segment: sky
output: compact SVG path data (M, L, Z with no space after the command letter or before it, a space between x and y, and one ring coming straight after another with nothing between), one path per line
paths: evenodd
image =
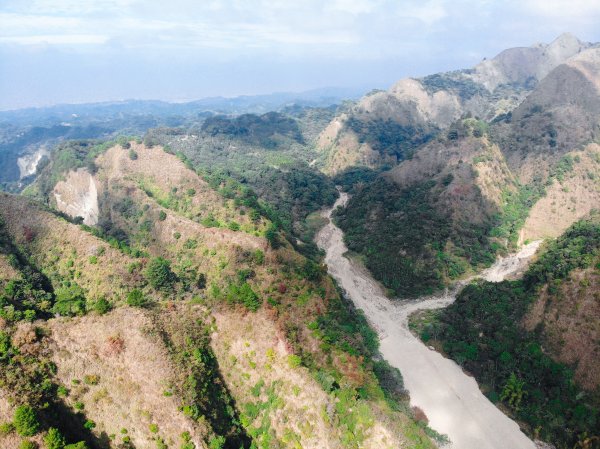
M159 99L171 101L185 101L213 96L230 96L306 90L323 87L387 88L400 78L470 67L506 48L551 41L563 32L572 32L584 41L600 42L600 0L204 0L0 0L0 110L56 104L135 99Z

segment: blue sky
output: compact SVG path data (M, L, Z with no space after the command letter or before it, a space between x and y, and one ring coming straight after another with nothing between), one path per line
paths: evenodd
M569 31L586 41L600 41L600 0L484 0L478 1L456 0L152 0L0 0L0 109L75 102L114 100L132 98L181 101L216 95L228 96L285 91L298 91L327 86L350 87L386 87L403 77L468 67L509 47L550 41L562 32Z

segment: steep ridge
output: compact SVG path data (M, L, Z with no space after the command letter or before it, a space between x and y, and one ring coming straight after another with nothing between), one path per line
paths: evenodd
M18 197L3 194L0 203L0 215L3 221L3 250L7 255L14 273L2 270L2 307L0 315L2 337L9 336L10 347L3 347L3 364L0 402L10 403L11 407L29 405L39 409L37 413L46 430L35 440L47 437L48 427L57 427L69 442L84 440L92 448L108 447L107 436L121 433L119 440L131 434L141 447L156 446L156 438L177 441L182 430L187 429L196 447L201 448L212 432L209 425L197 425L179 413L179 397L162 397L161 385L169 380L177 369L166 353L162 342L143 334L145 315L130 308L120 308L114 312L99 317L95 312L84 318L77 317L87 309L105 311L123 304L127 294L133 286L139 285L140 271L127 268L136 265L137 261L78 227L43 210L34 203ZM3 447L17 449L22 439L10 433L0 436ZM161 426L160 433L155 435L148 430L148 425L162 414L172 418ZM115 410L121 410L124 416L118 422L114 420ZM47 371L45 365L55 363L56 371ZM143 409L145 419L133 419ZM153 384L153 393L140 387ZM50 402L50 408L38 408L43 402ZM49 312L65 316L50 319ZM156 294L146 291L149 299ZM13 275L19 269L22 274L17 277ZM144 369L135 364L143 362ZM102 310L97 304L106 304Z
M467 114L489 121L500 115L508 113L522 102L532 89L555 68L569 59L589 48L592 44L581 42L569 33L558 37L552 44L506 50L494 58L483 62L471 69L432 75L419 79L403 79L386 92L381 91L370 94L359 101L350 111L335 118L319 137L318 144L326 159L326 172L336 173L355 165L374 167L393 165L410 156L419 145L430 138L440 129L445 129L455 121Z
M149 148L133 141L103 149L85 170L98 188L99 226L74 225L44 212L48 235L26 233L27 249L44 269L58 259L55 290L48 293L58 298L64 281L82 285L73 307L58 313L75 316L34 322L49 333L36 344L58 368L52 379L70 390L65 400L73 415L92 421L85 439L93 449L131 444L141 448L192 442L198 447L249 447L251 440L258 448L297 447L434 447L423 423L416 423L397 377L387 365L375 361L378 346L365 321L341 298L333 283L316 263L296 253L283 237L270 230L269 221L254 206L221 197L180 159L159 147ZM9 232L20 235L18 214L28 214L34 227L42 218L26 211L36 205L21 198L6 197L2 214L10 218ZM44 241L71 254L73 244L85 238L98 243L104 250L76 250L76 255L55 259L55 249L36 254ZM51 202L57 187L70 181L74 171L45 177L62 181L44 187ZM106 300L113 311L93 312ZM114 421L115 412L127 415L127 419ZM26 325L16 321L14 332ZM79 195L63 196L76 202ZM104 261L110 255L114 265ZM153 374L143 380L146 370Z
M474 267L481 267L494 261L496 251L506 245L509 233L490 236L493 229L497 225L507 197L518 194L518 186L506 163L500 150L481 129L486 124L469 118L455 128L456 134L438 138L422 147L413 157L356 189L347 207L336 214L336 222L344 231L348 248L366 257L365 264L380 281L396 295L404 297L433 292L449 282L466 274Z
M600 209L599 96L600 71L598 46L581 45L571 36L562 36L549 47L511 50L479 67L480 72L434 76L426 82L447 85L434 96L413 95L411 118L419 117L438 128L426 143L417 144L396 160L373 157L367 161L356 151L350 164L368 166L338 173L335 180L352 195L347 204L332 215L344 234L344 243L386 289L385 294L405 299L441 290L455 280L465 278L523 244L542 238L559 238L557 245L564 245L560 257L553 258L547 279L530 285L528 280L468 286L451 307L440 313L425 313L417 323L423 338L445 352L475 375L486 395L517 420L530 436L550 441L560 448L596 447L598 419L597 328L595 255L581 257L586 262L561 273L585 238L569 227ZM498 98L519 83L521 96L510 103L486 99L488 109L459 109L467 103L449 101L449 86L477 99L478 91L458 82L459 78L486 72ZM412 80L401 83L401 89L416 89L421 81ZM361 288L361 281L352 286L348 280L346 289ZM381 121L391 110L381 107ZM372 313L382 321L386 319L373 308ZM331 155L348 150L333 147ZM431 324L441 315L441 327ZM344 133L341 121L335 129ZM361 307L370 307L363 298Z
M519 84L523 85L535 81L539 82L557 66L591 46L591 44L582 42L571 33L564 33L548 45L540 44L530 47L514 48L503 51L492 59L483 61L474 68L473 79L483 84L486 88L491 89L503 84Z
M508 126L501 123L494 129L494 133L511 169L525 183L532 182L536 177L545 180L562 156L598 139L600 135L600 48L594 48L585 51L562 64L552 71L511 115Z
M188 163L200 168L202 175L214 189L231 198L233 190L247 189L246 197L235 200L247 202L254 197L274 225L291 237L289 241L302 253L316 255L316 249L309 234L314 231L305 218L312 213L314 218L320 208L333 203L337 195L333 181L318 170L318 154L314 147L314 139L334 114L336 108L318 109L304 109L291 107L284 113L271 113L260 116L216 117L207 120L200 126L188 130L180 129L158 129L150 131L144 138L146 145L161 144L185 159Z
M566 36L547 50L555 62L576 48L581 51L556 67L536 59L537 77L550 71L529 93L518 107L489 121L466 117L455 121L428 142L417 147L409 157L387 171L361 171L341 173L336 179L347 188L356 190L347 208L340 212L337 221L344 231L348 247L364 256L366 265L381 282L396 294L410 296L442 287L450 280L493 261L496 254L505 252L520 242L559 235L571 224L600 205L598 194L598 147L600 104L598 85L600 78L600 48L577 46ZM503 64L521 59L504 55ZM511 74L513 80L523 80L519 71ZM520 49L514 54L538 52Z
M600 289L600 275L597 268L576 269L570 272L568 278L564 279L561 286L545 285L523 319L523 325L525 329L532 332L541 329L548 353L557 361L570 366L574 366L574 380L585 390L592 392L597 391L600 384L600 335L596 324L600 313L598 305L598 293Z

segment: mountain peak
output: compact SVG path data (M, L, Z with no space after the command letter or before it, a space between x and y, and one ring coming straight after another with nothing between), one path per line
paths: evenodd
M579 40L576 36L569 32L565 32L559 36L547 46L548 52L564 54L574 54L581 51L582 47L588 46L583 42Z

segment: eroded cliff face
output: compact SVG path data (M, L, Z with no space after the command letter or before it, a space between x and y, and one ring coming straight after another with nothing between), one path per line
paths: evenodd
M17 163L19 170L19 179L22 179L28 176L35 174L38 166L43 157L48 156L50 153L46 147L41 147L33 153L24 155L17 159Z
M512 48L504 51L492 59L483 61L474 68L473 80L479 82L491 91L499 85L515 83L523 84L529 81L538 81L542 79L560 64L591 46L589 43L582 42L576 37L569 33L564 33L549 44L539 44L529 47Z
M97 224L99 215L98 192L94 178L86 169L79 169L76 171L72 171L67 174L64 180L57 183L53 190L53 196L58 210L67 214L73 217L82 217L84 224L91 226Z
M378 134L382 125L393 125L405 130L409 136L415 133L435 133L436 129L444 129L467 114L489 121L502 114L507 114L519 106L535 88L540 83L555 70L567 62L572 71L582 72L593 77L597 71L592 67L597 59L592 44L582 42L570 34L563 34L551 43L505 50L492 59L485 60L472 69L436 74L418 79L408 78L398 81L389 90L372 93L364 97L349 111L335 117L318 139L317 144L326 156L325 172L336 173L354 165L374 167L401 162L402 158L390 159L386 145L373 145L373 141L384 141L395 140Z

